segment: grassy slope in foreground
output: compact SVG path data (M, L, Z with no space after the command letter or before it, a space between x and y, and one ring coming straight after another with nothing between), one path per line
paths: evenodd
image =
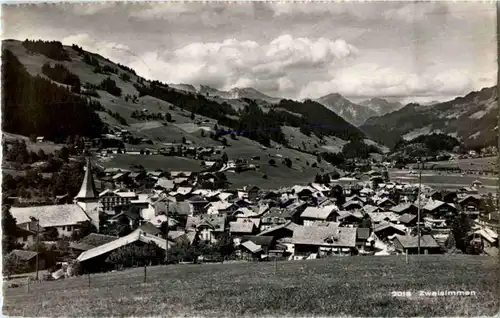
M306 261L280 262L276 273L272 262L266 263L189 265L149 267L147 283L143 284L143 268L138 268L121 272L92 275L90 289L86 277L77 277L55 282L44 282L32 285L29 295L25 287L4 290L4 314L12 316L180 316L224 316L273 315L384 316L468 316L491 315L499 311L497 264L496 258L459 255L422 255L422 257L409 256L409 264L405 264L405 256L369 257L349 257ZM477 296L420 297L416 294L417 290L436 291L475 291ZM414 296L407 298L392 297L391 291L412 291Z

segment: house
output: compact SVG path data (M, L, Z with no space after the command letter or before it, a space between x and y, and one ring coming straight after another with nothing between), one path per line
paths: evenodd
M217 201L213 202L210 202L203 208L206 209L208 214L225 214L227 215L232 214L237 211L239 207L233 203L225 201Z
M42 136L38 136L37 138L36 136L36 142L44 142L45 140L46 139Z
M473 231L472 231L468 234L468 238L471 239L479 239L484 249L495 247L499 248L498 247L498 233L487 228L480 228Z
M377 206L385 210L386 211L388 211L395 206L396 206L396 203L390 199L388 198L383 198L377 202Z
M463 212L475 212L479 211L479 208L482 202L482 199L480 195L467 195L457 202L461 208Z
M453 217L457 212L457 208L452 204L437 200L429 200L423 208L425 216L426 215L431 216L436 219L445 219Z
M357 229L352 228L321 226L303 226L297 228L294 232L291 242L294 244L294 259L303 259L309 257L311 254L320 256L333 255L351 255L354 251L356 244Z
M397 222L406 226L407 227L411 227L416 226L417 220L417 216L413 214L407 213L405 213L398 218Z
M247 235L251 235L256 234L258 230L256 225L253 220L245 218L238 218L237 220L229 223L229 231L232 236L235 237Z
M21 273L34 272L37 267L37 255L39 256L38 263L38 269L43 271L46 267L46 263L42 253L38 253L33 251L21 250L11 250L11 252L7 255L17 258L19 261L18 267L15 269L16 273Z
M369 204L364 206L360 209L364 212L367 213L379 212L383 212L384 210L381 208L377 206L374 206Z
M373 230L373 231L378 238L383 241L384 240L388 239L396 234L403 235L407 234L406 233L406 227L405 227L401 225L397 225L390 222L384 221L375 226Z
M318 220L323 221L336 221L338 214L338 210L337 206L333 205L318 207L307 206L300 216L302 223L306 226L311 225L313 222Z
M70 248L74 251L79 253L102 245L118 239L118 237L116 236L105 235L96 233L91 233L80 240L76 242L70 242Z
M112 224L118 223L122 224L126 224L130 226L131 228L135 228L139 225L142 218L141 217L139 213L134 210L130 209L127 209L117 214L109 219L108 220L109 223Z
M374 225L385 221L388 222L397 222L399 215L396 214L392 212L374 212L370 213L367 213L371 220Z
M239 253L241 258L248 261L257 261L261 260L263 254L263 250L261 246L256 244L250 240L248 240L238 245L240 246L239 247Z
M399 204L395 206L391 207L389 211L392 212L396 213L400 215L405 214L412 214L416 215L418 212L418 207L411 203L402 203L404 204Z
M54 228L56 229L60 237L67 236L71 236L74 231L80 227L82 222L91 221L90 217L87 214L78 204L66 204L62 205L50 205L26 207L11 207L10 211L12 215L16 220L17 225L22 228L26 229L26 225L32 222L31 216L39 220L39 225L46 230Z
M83 272L93 272L106 271L114 269L114 264L107 263L106 260L107 256L112 252L122 247L132 244L141 246L142 245L150 243L155 243L156 246L164 250L169 249L173 246L173 242L148 234L139 229L137 229L129 234L107 243L85 251L78 256L77 260L81 265Z
M240 244L241 244L247 241L251 241L262 248L263 254L266 254L275 247L276 239L276 238L272 236L258 235L247 235L240 238Z
M447 203L453 203L457 201L458 196L456 191L443 191L443 195L442 200Z
M99 194L99 203L101 204L103 212L113 213L116 206L121 206L129 204L133 200L137 199L137 195L133 192L128 192L112 191L107 189Z
M458 195L480 194L476 188L472 187L463 187L458 190Z
M257 201L258 199L260 188L256 186L251 186L247 187L246 191L248 194L248 199L253 202Z
M354 226L359 224L359 222L363 219L363 215L361 212L357 211L339 211L338 214L337 221L340 222L341 226L347 226L354 227Z
M408 235L396 235L393 240L393 244L397 252L412 254L418 254L418 236ZM424 254L436 254L441 253L441 248L432 235L425 234L420 236L420 251Z
M17 243L23 246L24 248L31 245L35 242L37 233L35 227L33 230L29 230L18 226L17 225L15 235L16 239L16 243ZM43 229L40 229L39 235L40 234L41 235Z
M193 195L186 199L186 202L190 203L192 207L193 211L194 215L204 213L204 209L208 202L205 198L199 195Z
M217 242L220 236L225 232L226 224L227 219L225 215L209 215L205 214L205 215L192 216L188 216L185 229L189 231L193 230L197 232L201 241L213 243Z
M291 238L293 235L294 230L300 226L295 223L291 221L287 221L287 222L267 229L256 235L259 236L271 236L275 238L276 240L284 238Z

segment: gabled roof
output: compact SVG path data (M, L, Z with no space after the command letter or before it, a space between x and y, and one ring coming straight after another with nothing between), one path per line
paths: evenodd
M237 219L237 221L230 222L230 230L228 230L232 233L252 233L255 227L255 223L251 220L250 219L240 218L241 219Z
M155 187L160 187L169 190L171 190L175 188L175 185L173 181L166 178L159 178L155 185Z
M397 213L401 213L406 210L412 207L417 208L414 204L410 203L403 203L398 205L397 205L390 208L390 211Z
M316 207L309 206L301 213L301 218L310 218L324 220L328 218L334 211L338 211L338 210L337 206L333 205L328 205L330 206Z
M196 229L202 226L206 226L210 227L214 231L220 232L224 231L226 222L226 215L212 215L204 214L197 216L188 216L185 228L188 229Z
M271 246L274 240L274 238L273 236L253 235L248 235L241 237L241 242L250 241L251 241L257 245L263 246L267 246L267 247Z
M393 228L403 233L405 233L406 227L403 225L397 225L390 222L384 221L382 221L382 222L374 227L374 232L378 232L384 230L388 228Z
M9 255L15 256L22 260L23 261L28 261L36 257L37 253L33 251L21 250L12 250L9 254Z
M399 222L405 224L409 223L418 217L412 214L406 213L402 215L398 218L398 220Z
M90 221L90 219L80 206L76 204L65 204L61 205L50 205L26 207L11 207L10 212L15 219L17 224L23 224L31 221L30 216L39 219L40 226L44 228L49 227L75 225L79 223L79 222Z
M298 227L294 233L292 239L292 244L313 245L335 247L355 247L356 243L357 228L337 227L306 226L308 227Z
M467 200L472 199L476 200L480 200L483 198L480 195L476 194L471 194L467 195L461 199L459 201L460 204Z
M146 233L149 234L156 236L162 234L162 233L159 228L158 228L153 224L149 222L147 222L143 224L138 228L140 229Z
M148 234L139 229L138 229L127 235L110 242L86 251L80 254L77 259L80 263L81 262L88 260L104 254L108 253L121 247L132 243L140 241L146 243L155 243L159 247L165 250L166 249L167 241L164 239L154 236ZM168 242L168 249L172 246L172 242Z
M361 208L361 209L367 213L371 213L377 211L381 211L382 209L380 207L371 205L366 205Z
M95 233L91 233L77 242L71 242L70 247L77 250L81 250L83 251L88 250L101 245L108 243L117 239L119 237L106 235Z
M423 208L423 209L428 211L432 211L444 205L447 205L453 208L455 208L454 206L448 203L438 200L429 200Z
M261 232L262 233L257 234L257 236L270 236L272 232L276 231L277 230L285 228L293 232L299 225L296 224L291 221L286 222L286 223L273 227Z
M245 241L244 243L240 244L242 246L248 250L253 253L257 253L262 251L262 249L260 245L257 245L251 241Z
M90 159L88 157L87 159L86 168L84 176L80 190L76 196L75 198L76 200L87 199L93 199L98 198L97 191L96 191L94 182L91 169Z

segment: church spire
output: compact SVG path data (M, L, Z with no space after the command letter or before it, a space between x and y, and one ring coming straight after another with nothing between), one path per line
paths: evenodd
M92 175L90 160L90 158L87 158L87 160L86 169L81 188L75 199L77 201L93 200L98 198L98 196L95 189L94 181Z

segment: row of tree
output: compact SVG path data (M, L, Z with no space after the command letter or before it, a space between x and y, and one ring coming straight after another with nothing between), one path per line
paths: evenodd
M26 39L22 44L26 48L29 53L36 53L41 54L45 56L54 60L63 61L69 61L71 60L68 53L64 48L61 42L57 41L45 41L39 40L35 41Z

